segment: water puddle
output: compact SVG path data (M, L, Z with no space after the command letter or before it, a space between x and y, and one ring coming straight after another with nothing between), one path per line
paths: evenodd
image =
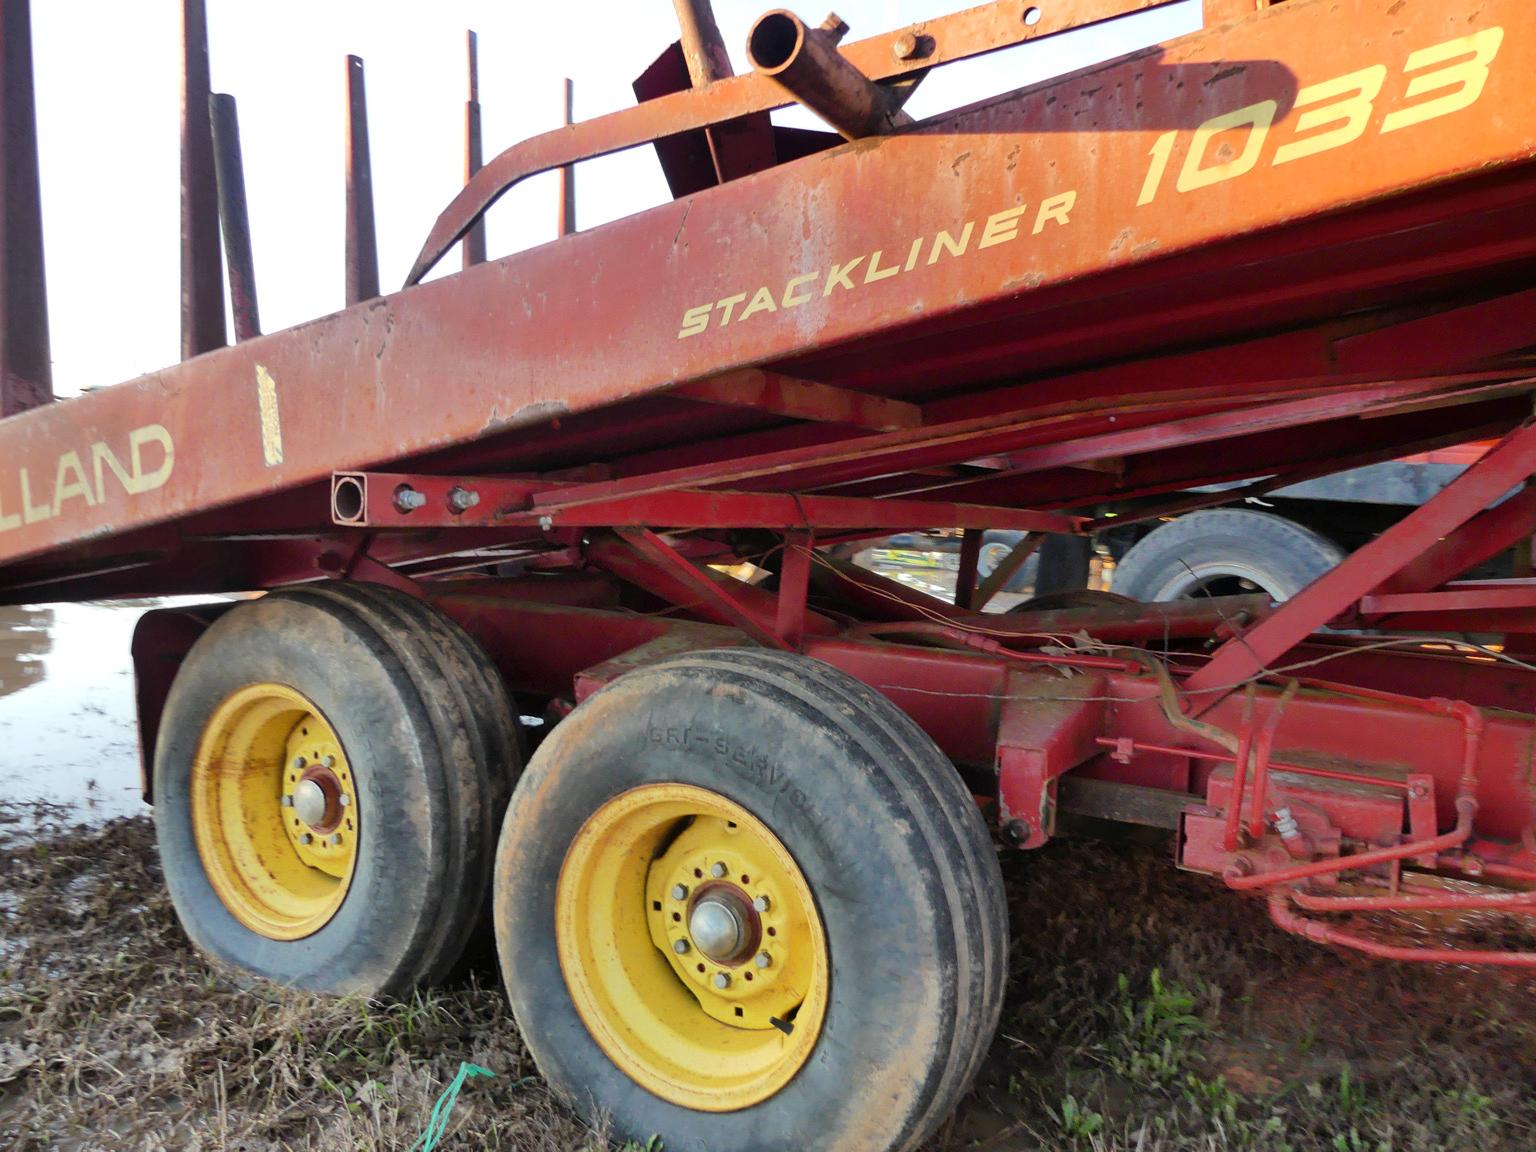
M93 821L149 811L141 801L130 643L137 619L146 611L165 602L125 604L68 604L0 608L0 796L19 806L46 803L66 805L75 819Z

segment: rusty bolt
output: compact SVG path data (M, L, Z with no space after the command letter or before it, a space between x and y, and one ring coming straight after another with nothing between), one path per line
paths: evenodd
M894 57L899 61L909 60L918 54L919 44L918 37L909 31L900 35L893 43L892 48Z
M849 25L834 12L830 12L822 22L819 28L830 35L835 43L841 40L849 32Z
M426 496L407 485L401 485L395 492L393 502L396 509L403 514L411 512L424 506L427 501Z
M1029 823L1021 819L1014 819L1002 828L1002 835L1004 839L1010 846L1019 847L1026 843L1030 838L1031 830Z

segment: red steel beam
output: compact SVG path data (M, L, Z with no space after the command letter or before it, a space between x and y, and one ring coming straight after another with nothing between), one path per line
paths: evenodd
M815 527L832 529L956 527L1073 533L1081 521L1077 516L935 501L881 500L777 493L677 490L565 506L559 494L581 486L550 487L547 481L485 477L439 477L414 474L338 473L333 479L332 514L338 525L378 528L456 528L536 525L541 529L616 526L662 526L670 528Z
M1250 632L1223 645L1208 663L1185 680L1184 693L1194 696L1202 710L1236 686L1261 673L1280 656L1323 626L1347 613L1353 605L1426 550L1531 475L1536 461L1536 421L1529 421L1510 434L1439 493L1299 593Z

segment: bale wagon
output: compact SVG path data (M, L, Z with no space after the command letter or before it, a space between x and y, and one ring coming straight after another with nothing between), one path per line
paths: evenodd
M634 1136L662 1133L670 1149L912 1148L932 1133L970 1082L997 1022L1008 957L998 850L1033 851L1078 817L1174 829L1177 865L1266 904L1277 930L1387 959L1536 967L1536 953L1391 933L1380 919L1440 910L1536 910L1535 582L1460 577L1535 533L1536 9L1524 0L1207 0L1205 29L1163 46L917 123L901 107L927 72L945 63L1157 6L1156 0L1001 0L863 40L773 10L751 30L751 74L732 75L705 0L678 0L682 35L638 80L636 107L529 139L480 165L433 226L403 289L379 295L360 86L354 86L346 309L291 330L259 334L228 108L210 125L201 8L187 3L182 364L73 400L50 399L25 2L5 0L0 602L263 590L253 601L147 613L133 641L144 753L167 882L189 937L206 952L259 977L314 990L391 996L450 976L490 922L517 1021L550 1084ZM1093 534L1093 506L1133 498L1152 516L1274 487L1477 439L1495 444L1453 482L1284 603L1253 595L1145 605L1080 597L1054 608L1001 615L981 610L1042 534ZM639 145L657 149L673 201L502 259L482 261L476 223L498 196L525 177ZM964 530L954 602L929 597L843 560L836 546L930 527ZM1014 555L976 580L986 530L1026 532ZM799 101L835 131L779 128L768 112ZM226 346L218 230L227 238L236 341ZM463 271L422 280L462 240ZM1452 645L1444 634L1498 633L1498 645Z

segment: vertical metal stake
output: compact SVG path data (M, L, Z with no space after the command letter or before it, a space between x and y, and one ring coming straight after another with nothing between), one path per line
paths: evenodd
M183 84L181 118L181 355L184 360L226 345L227 336L219 230L218 200L210 114L210 76L206 14L203 0L183 0Z
M811 556L811 550L814 546L814 535L810 529L795 529L786 532L784 551L780 567L775 632L790 649L798 650L801 646L805 628Z
M350 54L347 59L348 121L346 172L345 291L348 306L379 296L379 275L364 69L363 59Z
M236 340L243 341L261 334L255 284L254 265L247 207L236 101L232 95L220 93L210 97L220 214L222 222Z
M954 600L955 607L962 609L971 609L974 599L980 552L985 532L979 529L966 529L962 537Z
M3 128L3 164L0 168L0 318L0 418L53 400L41 213L29 0L4 0L0 5L0 124Z
M564 236L577 231L574 164L567 164L560 167L559 174L560 200L558 226L559 235ZM564 98L563 125L570 126L573 122L573 81L569 78L564 78Z
M468 97L465 113L465 183L482 168L481 108L478 97L478 37L474 31L467 31L468 84ZM466 269L482 263L486 260L486 237L484 219L482 216L466 234L463 241L463 265Z

